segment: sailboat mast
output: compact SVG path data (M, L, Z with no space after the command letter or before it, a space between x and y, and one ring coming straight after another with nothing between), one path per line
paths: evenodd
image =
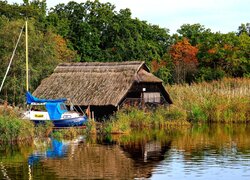
M28 58L28 22L26 18L25 27L25 36L26 42L25 40L26 44L26 91L29 91L29 73Z

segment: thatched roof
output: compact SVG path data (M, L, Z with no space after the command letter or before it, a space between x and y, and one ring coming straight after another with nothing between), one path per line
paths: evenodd
M74 104L83 105L85 106L90 105L109 105L118 106L123 97L125 96L134 82L145 82L162 83L162 80L161 80L150 73L147 67L144 62L138 61L132 61L128 62L111 62L105 63L95 62L73 63L63 63L58 65L51 76L43 80L40 85L35 91L35 92L32 94L41 98L64 98L62 97L70 98Z

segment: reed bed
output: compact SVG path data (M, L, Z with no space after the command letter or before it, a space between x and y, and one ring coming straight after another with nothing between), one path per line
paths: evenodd
M192 122L212 122L235 123L245 123L250 121L250 78L226 78L219 81L214 81L209 83L205 82L189 85L175 85L167 87L172 98L175 106L184 110L187 112L187 119Z
M4 143L9 142L13 143L18 142L28 142L32 140L34 136L34 127L33 123L27 120L21 120L15 117L12 117L0 115L0 143Z
M10 106L9 105L8 107L6 103L5 104L0 106L0 143L12 143L27 142L31 142L34 136L34 126L32 122L18 118L19 114L18 110Z
M73 127L69 127L71 128L61 129L57 129L53 130L50 134L50 137L60 140L63 139L73 139L80 135L86 134L86 130L81 128Z
M49 137L53 130L53 128L54 126L52 122L48 121L47 122L39 124L35 127L35 135L33 135L37 138L45 138Z
M165 129L169 127L182 126L188 126L191 124L186 120L187 115L186 112L181 109L177 108L173 106L174 107L160 107L155 110L156 111L146 110L142 110L135 108L130 107L117 112L110 120L105 123L104 128L104 132L108 133L117 134L127 134L134 130L157 129Z

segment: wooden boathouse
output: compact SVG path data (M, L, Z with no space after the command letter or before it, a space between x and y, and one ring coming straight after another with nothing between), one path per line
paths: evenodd
M147 105L172 104L172 101L168 93L162 84L162 80L150 73L149 69L143 61L130 61L126 62L94 62L72 63L62 63L57 66L52 75L42 81L38 88L34 91L33 95L42 98L50 99L67 97L75 105L86 109L89 105L91 107L91 111L94 111L96 117L102 117L111 114L121 108L128 105L141 107Z

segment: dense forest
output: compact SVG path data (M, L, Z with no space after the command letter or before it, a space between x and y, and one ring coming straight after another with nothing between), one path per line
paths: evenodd
M104 62L109 61L129 61L138 60L145 61L155 75L163 79L165 83L173 84L176 83L187 83L216 80L225 77L250 77L250 23L241 24L236 31L225 34L218 32L214 32L200 24L184 24L179 28L175 34L170 34L168 29L153 25L148 22L133 18L130 9L122 9L117 12L114 5L109 3L102 3L97 0L80 3L71 1L67 4L59 4L49 10L47 9L46 0L34 0L30 2L26 0L21 4L10 4L6 1L0 0L0 80L2 80L20 32L27 17L29 24L29 56L30 66L29 71L30 77L30 88L31 92L38 86L42 79L50 75L59 62L73 62L96 61ZM25 38L23 33L15 55L13 63L6 82L0 95L0 99L4 99L14 104L18 104L24 101L25 87Z

